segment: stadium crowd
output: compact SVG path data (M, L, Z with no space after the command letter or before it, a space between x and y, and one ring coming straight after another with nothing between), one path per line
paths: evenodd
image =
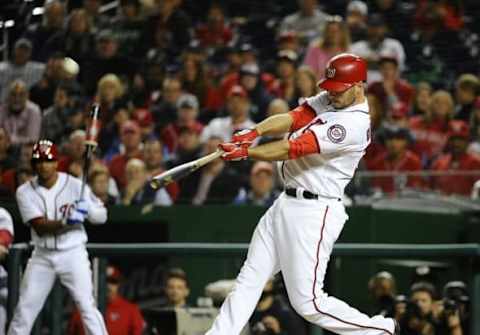
M9 198L18 186L32 176L29 159L32 143L40 137L52 140L61 148L60 170L79 176L82 172L85 132L92 103L100 103L101 132L96 161L88 177L96 194L109 204L135 204L150 203L167 206L176 203L204 204L213 202L269 205L281 187L274 167L267 163L229 165L219 160L184 180L159 191L151 189L146 182L152 175L215 150L219 142L228 140L235 131L251 127L266 116L294 109L304 98L317 93L316 81L321 78L328 59L341 52L352 52L369 60L368 93L372 119L372 143L360 166L363 171L392 173L369 178L359 193L395 193L407 187L470 197L480 164L480 99L478 23L473 18L478 9L474 1L437 0L397 1L390 0L319 2L314 0L286 1L280 5L273 1L252 2L212 1L204 8L195 2L176 0L153 1L121 0L115 14L100 12L101 0L69 1L45 1L42 19L22 25L17 22L9 60L0 64L0 194Z

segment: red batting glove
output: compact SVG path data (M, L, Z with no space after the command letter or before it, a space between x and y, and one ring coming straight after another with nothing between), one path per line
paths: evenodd
M232 142L236 144L240 144L243 146L247 146L247 147L251 146L253 142L259 135L258 131L255 129L245 129L235 133L232 137L231 143Z
M242 145L238 145L234 143L221 143L220 145L219 143L219 148L224 151L224 152L221 157L223 160L230 161L237 161L244 160L248 158L248 146Z

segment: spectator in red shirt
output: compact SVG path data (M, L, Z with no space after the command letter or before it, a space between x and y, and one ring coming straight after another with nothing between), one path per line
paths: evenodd
M119 289L120 287L122 276L119 270L116 267L110 266L107 269L107 282L108 302L105 315L106 327L109 335L141 335L145 327L145 322L140 310L137 305L128 301L120 295ZM67 333L69 335L83 335L85 334L78 309L73 314L70 320Z
M427 114L423 115L413 116L410 120L410 127L415 139L415 143L413 149L421 158L423 166L429 166L434 157L441 153L447 140L447 132L449 123L453 116L454 106L453 98L449 92L442 90L438 90L432 96L432 100Z
M422 167L419 157L414 153L408 149L410 135L408 129L404 128L390 128L385 130L385 142L386 152L370 163L368 169L372 171L387 172L392 172L393 176L381 177L374 177L372 181L373 189L380 190L385 193L394 193L402 191L405 187L416 188L422 187L423 184L421 176L408 176L400 172L407 172L421 171Z
M413 109L412 111L414 115L423 115L427 113L431 102L432 92L432 88L430 84L426 82L419 82L416 86L416 90L413 105Z
M126 186L125 169L128 159L135 158L143 159L143 155L141 143L141 133L140 128L135 121L130 120L123 123L121 127L120 135L123 148L123 153L115 155L110 162L109 165L110 174L115 180L121 191Z
M480 179L480 159L477 157L467 152L470 134L468 124L462 121L452 121L449 126L447 151L433 162L432 169L438 171L460 171L464 172L473 171L477 171L478 175L467 175L455 174L440 176L434 176L432 179L432 188L446 194L455 194L459 195L470 196L472 187L476 180Z
M202 134L203 126L197 119L199 112L199 104L198 100L194 95L188 94L184 94L178 99L177 106L177 121L168 124L161 133L162 142L166 145L169 152L173 154L176 150L178 145L178 140L180 133L181 127L188 127L197 132L197 134Z
M373 83L369 86L368 91L373 94L376 95L383 105L385 110L387 110L396 102L401 101L409 107L411 106L414 98L415 90L408 82L400 78L400 72L397 58L393 56L382 56L379 61L379 68L382 78L381 80Z
M232 30L229 27L225 22L225 18L224 11L220 4L214 2L210 7L208 11L207 18L207 22L199 26L196 30L196 36L200 43L202 47L209 48L217 48L225 46L230 42L233 36Z
M69 137L69 141L66 145L65 151L66 155L60 158L58 165L58 170L60 171L69 173L77 177L81 177L83 172L83 167L85 148L86 132L83 130L75 130Z
M148 109L143 108L139 108L134 111L134 112L132 116L132 119L136 121L138 124L141 130L142 138L143 142L145 140L149 137L153 135L154 131L154 122L153 117L151 113Z

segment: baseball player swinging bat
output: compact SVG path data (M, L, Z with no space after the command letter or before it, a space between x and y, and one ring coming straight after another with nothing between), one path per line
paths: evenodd
M85 143L86 147L85 157L83 169L81 189L80 194L80 199L83 199L85 188L88 178L88 172L90 167L94 152L98 144L97 139L100 127L100 123L98 119L99 113L99 104L93 104L90 115L91 123L89 128L87 132L87 135Z
M214 152L193 161L182 164L166 171L158 175L153 177L150 183L152 188L158 189L167 185L172 182L180 179L185 177L203 166L209 163L222 156L223 152L222 150L218 150Z

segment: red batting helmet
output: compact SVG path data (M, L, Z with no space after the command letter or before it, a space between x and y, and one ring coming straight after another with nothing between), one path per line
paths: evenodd
M44 140L40 140L34 144L32 154L32 159L31 157L32 164L38 161L56 161L58 158L58 153L56 145L52 142L48 140L42 139Z
M365 60L360 57L353 54L343 53L330 59L326 67L325 74L325 78L318 83L318 86L323 89L328 91L341 92L351 87L356 83L366 81L367 77L367 64Z

